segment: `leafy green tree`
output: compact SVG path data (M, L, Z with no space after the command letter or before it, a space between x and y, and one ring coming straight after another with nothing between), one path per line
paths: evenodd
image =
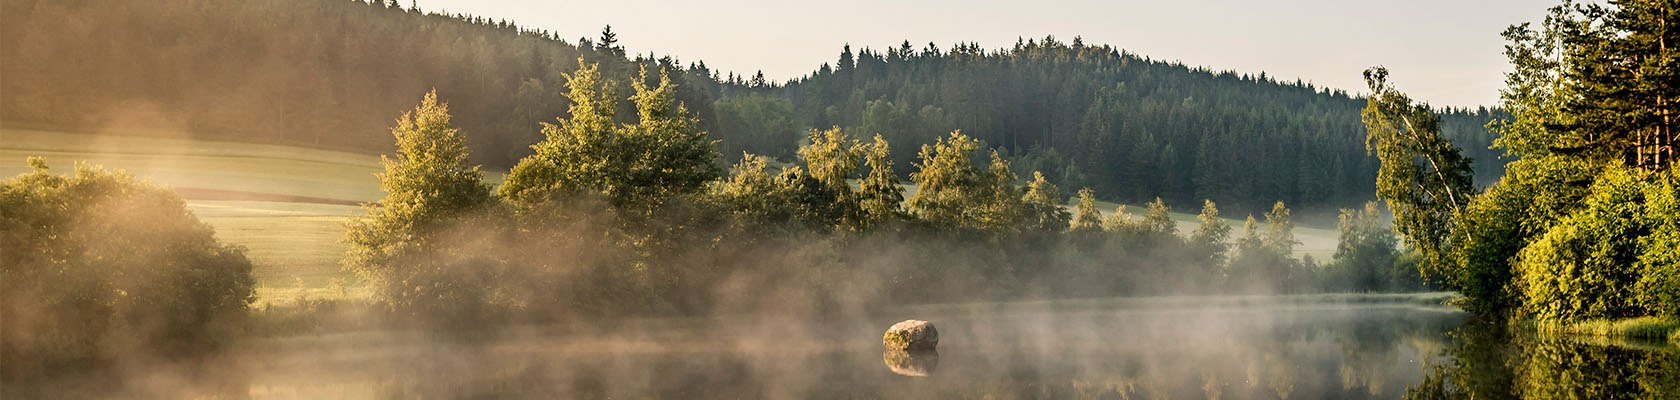
M1065 199L1058 187L1054 184L1047 181L1042 173L1035 171L1033 180L1028 183L1026 192L1022 197L1021 201L1028 211L1028 230L1040 232L1060 232L1068 227L1070 219L1070 213L1062 206Z
M1259 225L1256 219L1250 214L1245 220L1243 227L1243 237L1237 241L1236 247L1239 253L1247 253L1265 250L1259 229Z
M494 207L494 200L478 166L469 164L465 140L460 131L452 126L448 106L439 101L435 91L427 94L413 111L405 112L391 129L397 148L396 158L382 157L384 171L379 176L385 197L366 207L366 214L348 223L344 241L350 246L345 263L346 268L368 280L377 291L378 300L395 310L412 315L448 319L482 316L491 288L484 278L495 268L492 261L453 251L459 237L452 233L480 219Z
M1190 238L1190 243L1194 252L1200 256L1203 264L1208 267L1210 271L1222 269L1227 259L1227 255L1230 246L1229 239L1232 228L1229 224L1219 217L1219 210L1213 200L1204 200L1204 204L1197 218L1200 224L1192 234Z
M1680 97L1680 53L1672 49L1673 43L1680 42L1680 32L1664 28L1674 23L1676 5L1670 2L1622 0L1606 4L1568 2L1552 7L1538 32L1527 23L1510 27L1504 34L1508 41L1507 52L1514 69L1507 75L1508 89L1502 92L1502 104L1512 110L1513 120L1492 126L1502 135L1497 144L1522 157L1552 154L1611 160L1650 170L1667 170L1677 154L1673 135L1680 118L1676 118L1675 99Z
M1643 216L1650 225L1651 233L1639 239L1642 250L1636 265L1640 277L1635 289L1641 306L1653 314L1673 318L1680 317L1680 188L1676 184L1671 171L1667 177L1658 176L1646 189L1646 202Z
M1159 238L1178 238L1178 233L1176 222L1171 219L1170 213L1170 209L1161 198L1156 198L1155 200L1147 204L1145 214L1142 220L1143 228L1150 235Z
M1143 223L1135 218L1135 216L1126 210L1127 206L1122 204L1116 206L1115 211L1103 219L1102 227L1104 231L1125 237L1135 237L1145 230Z
M894 172L889 144L881 135L876 134L872 143L866 146L864 153L864 163L870 169L860 185L858 202L861 212L860 227L866 229L903 216L903 189L899 184L899 179Z
M1519 306L1521 298L1513 290L1515 273L1511 261L1521 249L1545 233L1551 226L1578 207L1578 203L1587 195L1587 184L1600 169L1581 159L1557 156L1543 156L1518 160L1507 165L1506 176L1476 197L1456 219L1452 242L1459 243L1451 255L1454 262L1444 265L1420 264L1423 275L1463 295L1460 306L1471 312L1486 316L1504 316Z
M571 102L566 117L557 119L558 124L543 122L541 131L545 139L531 147L535 153L520 160L509 172L499 190L501 196L519 203L531 204L591 192L601 193L616 204L626 201L628 189L622 187L628 157L614 129L617 91L601 77L598 65L585 64L580 57L578 71L566 76L567 98Z
M233 334L253 297L252 265L242 247L218 242L211 227L197 219L178 195L165 188L141 181L125 173L78 163L74 175L52 175L43 159L30 157L31 171L0 182L0 272L0 359L0 375L9 387L113 362L148 363L215 349Z
M1294 246L1299 244L1292 236L1293 225L1289 209L1278 201L1265 217L1265 224L1263 228L1253 216L1249 216L1244 225L1244 235L1237 243L1236 250L1228 266L1228 281L1235 290L1251 292L1274 292L1295 290L1301 286L1300 262L1290 257Z
M767 172L767 162L764 157L747 153L731 170L729 176L714 187L714 194L725 202L727 207L739 221L767 224L785 223L792 220L794 211L783 194L775 176Z
M1387 83L1387 68L1378 67L1365 70L1365 78L1371 91L1362 118L1367 128L1367 148L1381 160L1377 177L1377 196L1387 201L1395 217L1396 228L1404 237L1409 247L1420 249L1428 265L1443 265L1451 262L1447 257L1452 245L1449 241L1453 224L1453 216L1468 204L1474 193L1470 160L1463 157L1453 143L1440 134L1438 116L1426 105L1416 103Z
M842 132L838 126L823 131L811 130L808 136L809 144L801 147L798 153L805 162L811 175L838 193L848 194L852 191L848 180L860 166L864 150L862 144Z
M713 195L722 200L738 222L758 227L762 231L772 231L797 226L814 232L826 232L843 227L842 220L847 210L840 198L841 194L799 166L788 167L775 175L768 174L766 158L746 153L740 162L734 166L728 179L713 186Z
M980 210L978 226L982 231L993 232L1012 232L1022 227L1023 223L1027 216L1025 206L1022 202L1022 193L1015 185L1018 176L1013 173L1010 162L997 152L993 151L985 174L980 182L981 186L975 191L983 196L979 200Z
M659 86L650 88L644 82L648 80L645 66L633 84L636 94L630 98L635 104L639 119L636 124L624 128L624 135L631 145L633 160L629 166L629 181L624 185L630 188L632 202L657 205L670 197L696 193L709 181L717 178L721 172L716 163L718 156L714 141L699 126L699 121L676 97L676 87L666 70L660 70Z
M1343 209L1338 216L1338 242L1330 268L1339 289L1361 291L1382 291L1402 288L1408 275L1415 282L1418 273L1414 271L1393 271L1399 258L1397 237L1390 226L1385 222L1376 202L1368 202L1361 210Z
M795 219L803 223L808 229L819 232L827 232L846 227L848 215L855 215L856 208L849 204L842 193L838 192L831 186L797 166L784 169L776 178L777 187L788 205L793 207Z
M1640 316L1644 314L1636 298L1635 289L1640 270L1629 267L1636 263L1640 252L1639 238L1650 235L1650 228L1643 217L1644 185L1637 172L1624 168L1614 168L1600 175L1583 202L1582 208L1565 217L1534 242L1522 249L1514 260L1517 286L1522 294L1525 313L1543 321L1558 322L1573 322L1589 318L1616 318Z
M909 176L918 188L908 202L909 209L919 218L939 226L971 228L980 228L981 200L989 193L981 193L985 186L984 178L972 164L974 155L980 146L979 142L955 130L948 136L931 145L924 145L919 154L920 162L917 166L918 170Z
M511 171L500 190L503 196L521 203L531 204L583 194L599 195L619 209L652 210L674 197L697 193L709 181L720 175L714 143L698 126L698 122L675 97L675 85L665 71L661 72L658 86L649 88L644 82L648 80L646 68L633 84L636 94L630 98L635 103L638 119L636 124L614 126L616 94L611 83L603 81L597 65L581 65L577 72L569 77L567 97L572 101L568 117L559 119L559 124L543 124L544 140L533 146L534 154L521 160Z
M833 206L842 211L845 225L858 226L862 224L861 208L852 188L849 179L857 172L863 160L864 146L858 141L843 133L838 126L824 131L810 130L808 138L809 144L800 147L799 154L806 164L806 170L810 176L826 187L826 191L834 194L836 200Z
M1274 204L1270 212L1265 215L1266 226L1262 242L1263 246L1275 252L1286 256L1292 254L1295 246L1301 243L1294 238L1294 224L1291 217L1291 212L1281 201Z
M1103 216L1096 206L1094 192L1088 188L1082 188L1078 193L1077 198L1078 198L1074 213L1071 222L1070 231L1080 233L1100 232L1103 228Z

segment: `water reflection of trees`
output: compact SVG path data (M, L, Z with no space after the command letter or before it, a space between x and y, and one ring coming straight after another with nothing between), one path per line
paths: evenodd
M1445 357L1429 369L1423 381L1407 389L1406 399L1669 399L1680 398L1680 351L1669 345L1643 346L1637 343L1596 343L1565 337L1545 337L1512 331L1498 324L1470 323L1449 333L1450 345L1441 355Z

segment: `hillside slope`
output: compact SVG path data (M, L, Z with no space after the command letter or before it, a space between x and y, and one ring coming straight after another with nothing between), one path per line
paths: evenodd
M563 40L553 33L467 15L446 15L426 10L343 0L126 2L10 0L0 4L0 125L8 127L123 135L182 131L197 139L279 144L371 154L389 152L391 121L432 87L449 103L478 163L508 168L540 138L539 123L565 113L564 82L580 61L597 64L628 93L629 80L642 65L673 71L680 99L696 114L729 160L747 151L788 160L807 129L841 125L857 137L881 133L893 144L898 172L908 174L920 146L958 128L1013 158L1024 177L1038 169L1064 188L1093 187L1101 196L1138 204L1158 196L1186 208L1208 197L1233 211L1260 212L1279 199L1300 210L1341 208L1371 198L1375 164L1365 153L1359 98L1297 82L1279 82L1266 76L1213 71L1153 59L1114 48L1048 38L1022 41L1010 49L987 50L971 44L849 51L803 78L780 84L711 70L702 63L626 53L609 31L596 39ZM1443 126L1476 161L1484 183L1501 167L1483 125L1498 114L1488 110L1448 110ZM619 119L634 118L626 101Z

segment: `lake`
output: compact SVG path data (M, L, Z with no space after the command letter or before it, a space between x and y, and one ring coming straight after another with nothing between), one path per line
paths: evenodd
M506 330L500 339L469 341L445 339L409 332L362 332L248 340L221 358L186 368L145 368L132 371L120 396L295 398L913 398L1281 399L1446 398L1680 398L1680 354L1668 343L1611 342L1540 337L1475 322L1456 309L1415 301L1349 296L1282 297L1161 298L908 307L870 318L798 324L759 319L670 319L619 321L610 327L566 328L534 327ZM906 317L930 320L940 329L937 353L884 352L879 338L886 327Z

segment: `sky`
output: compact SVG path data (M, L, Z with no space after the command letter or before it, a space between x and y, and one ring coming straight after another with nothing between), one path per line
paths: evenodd
M625 0L566 1L548 0L419 0L419 7L430 12L441 10L515 21L521 26L552 31L565 38L598 37L602 27L610 24L629 53L671 55L686 63L702 60L712 69L748 75L760 70L776 82L798 77L836 59L843 45L884 49L908 40L918 50L931 41L944 50L959 42L976 42L988 50L1011 46L1020 38L1040 38L1051 35L1066 42L1080 36L1086 44L1108 44L1150 58L1252 74L1264 72L1278 80L1301 80L1354 93L1365 92L1361 72L1369 66L1386 65L1397 88L1433 105L1471 107L1496 104L1508 67L1500 34L1508 25L1539 20L1554 0L1160 0L1035 0L1004 2L948 0L855 0L818 2L743 0L683 1Z

